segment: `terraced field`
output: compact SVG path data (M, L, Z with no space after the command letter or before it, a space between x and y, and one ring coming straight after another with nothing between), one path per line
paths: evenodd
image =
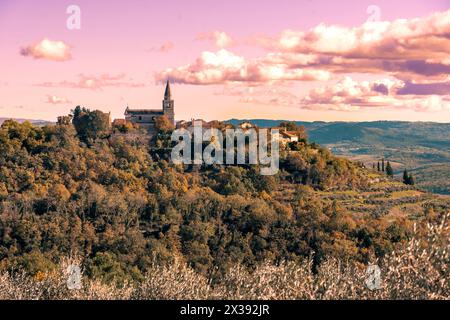
M369 215L375 218L383 217L385 219L404 217L413 220L419 219L423 212L423 208L431 205L443 207L450 211L450 196L442 195L437 195L421 190L417 187L405 185L400 182L385 178L377 178L372 181L367 189L360 191L348 190L340 191L336 190L330 191L314 191L316 195L326 202L336 201L340 206L356 217L366 216ZM276 191L274 197L280 201L294 201L295 187L291 184L281 182L279 190Z

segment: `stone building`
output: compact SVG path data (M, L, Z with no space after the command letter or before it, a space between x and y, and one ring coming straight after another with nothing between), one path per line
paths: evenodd
M162 109L131 109L127 106L125 113L125 120L132 123L144 128L153 133L155 126L155 121L157 117L162 116L166 116L170 123L174 124L174 100L172 99L169 81L167 81L164 96L162 103Z

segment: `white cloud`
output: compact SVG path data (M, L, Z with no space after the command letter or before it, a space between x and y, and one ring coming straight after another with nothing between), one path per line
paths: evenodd
M127 79L125 74L116 74L118 75L103 74L95 76L96 75L92 75L78 74L78 81L63 81L55 83L53 82L47 82L36 84L36 86L47 87L61 87L82 89L99 90L108 87L129 87L127 88L145 87L145 83L135 82L131 79Z
M69 100L65 97L53 95L47 95L47 98L46 103L53 104L66 104L72 102Z
M235 54L225 49L222 49L217 52L204 51L201 55L194 63L176 68L170 68L156 75L156 81L163 81L168 78L175 82L189 84L203 85L216 84L224 84L236 82L244 82L251 85L267 82L274 82L296 80L310 81L315 80L328 80L330 76L328 71L324 70L291 68L287 65L283 63L277 63L273 56L270 55L261 59L251 59L247 60L243 57Z
M404 95L399 95L398 92L404 88L406 84L401 80L384 79L373 81L355 81L349 77L345 77L333 85L313 89L307 94L296 102L301 107L307 109L332 110L341 111L354 111L366 108L408 109L420 112L435 112L439 111L450 110L450 96L427 95L429 96L412 94Z
M71 59L71 47L62 41L53 41L46 38L36 43L20 49L22 50L19 52L24 56L30 56L36 59L44 59L56 61L65 61Z
M221 31L213 31L215 32L203 33L199 34L196 39L199 40L204 40L213 41L217 47L222 48L224 48L232 46L236 43L235 42L231 36L225 32Z

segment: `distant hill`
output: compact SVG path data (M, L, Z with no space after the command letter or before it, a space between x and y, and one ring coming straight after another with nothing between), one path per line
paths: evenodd
M405 167L414 174L419 185L424 188L435 193L450 194L450 123L418 122L388 121L360 122L311 122L295 121L299 125L303 125L307 129L310 140L328 147L336 154L348 157L355 160L361 161L370 166L383 157L392 162L395 171L399 176ZM282 120L245 119L261 127L270 127L277 126ZM245 120L231 119L226 122L237 124Z
M52 124L53 122L45 120L26 119L20 118L14 118L0 117L0 126L4 121L9 120L14 120L20 123L22 123L26 121L30 121L29 122L39 126L42 125Z
M409 146L414 143L427 147L450 148L450 123L420 122L385 121L363 122L327 122L317 121L313 122L295 121L298 125L303 125L309 131L310 140L322 144L333 144L345 141L353 141L370 145L376 143L380 143L396 147L400 145ZM286 120L245 119L261 127L273 127ZM232 119L225 122L236 125L245 120Z

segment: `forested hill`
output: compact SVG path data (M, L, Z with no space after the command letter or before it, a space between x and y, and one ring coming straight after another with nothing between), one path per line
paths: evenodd
M436 197L342 158L336 157L328 150L304 141L292 144L290 152L281 154L279 174L272 176L261 176L256 166L208 166L196 167L173 165L166 156L170 146L170 130L163 121L152 141L139 138L140 132L132 128L121 128L121 132L110 131L100 112L81 109L74 113L73 125L64 121L60 124L41 127L5 120L0 129L0 270L22 269L35 275L52 269L64 257L73 256L81 258L87 276L107 281L140 280L151 265L168 263L175 260L186 263L204 275L223 273L237 263L252 268L263 262L297 261L313 256L313 267L316 271L324 260L332 257L364 263L383 256L409 239L415 222L419 230L428 222L438 220L450 207L448 199Z
M0 125L4 122L8 120L12 120L22 123L26 121L36 125L48 125L53 123L50 121L44 120L28 119L16 118L12 118L0 117Z
M312 122L296 121L296 125L303 125L308 131L310 140L322 144L335 144L344 141L352 141L367 145L382 144L387 147L398 147L402 146L409 147L413 145L427 147L434 147L449 151L450 149L450 123L422 122L384 121L362 122L326 122L318 121ZM261 127L274 127L286 120L276 120L250 119L249 121ZM236 125L245 120L231 119L226 122Z
M297 125L303 125L307 130L310 140L330 148L335 154L342 155L354 160L361 161L369 166L384 157L392 162L396 174L400 176L405 168L409 170L415 174L419 186L434 193L450 194L450 123L387 121L361 122L307 122L297 121ZM261 127L271 127L277 125L282 121L257 119L249 120ZM229 123L238 124L244 120L232 119Z

